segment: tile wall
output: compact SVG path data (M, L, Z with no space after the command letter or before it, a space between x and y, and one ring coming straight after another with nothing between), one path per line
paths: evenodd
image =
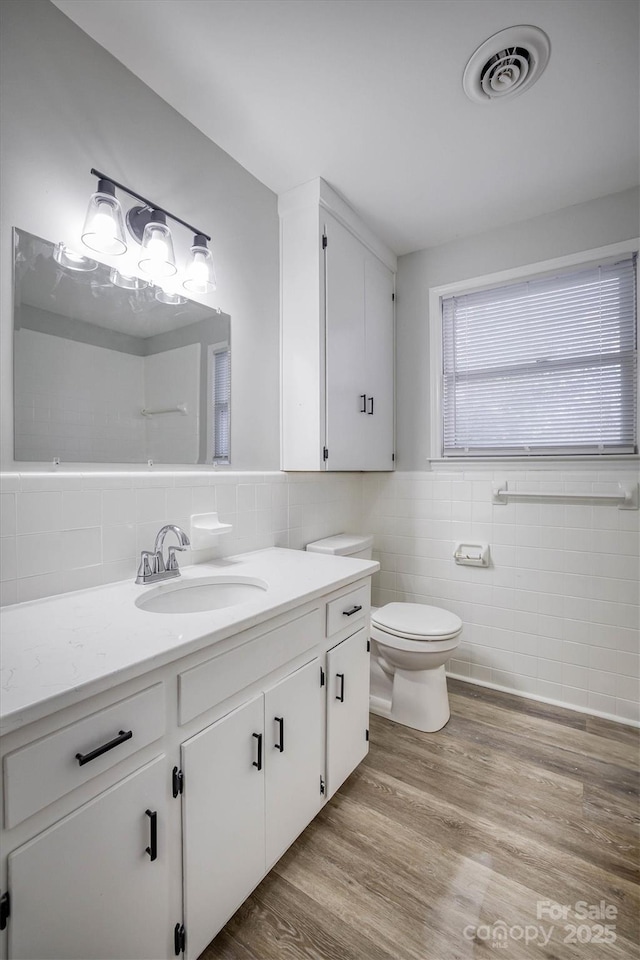
M462 641L448 668L451 675L626 720L640 721L639 547L638 512L592 502L524 501L500 505L492 503L492 479L507 479L511 489L582 493L614 491L617 481L638 482L638 471L511 472L470 471L364 475L361 525L375 534L376 554L382 569L374 579L374 603L409 601L438 604L458 614L464 622ZM487 569L454 564L453 543L466 538L490 543L492 565Z
M309 542L354 526L360 507L362 483L359 475L206 472L105 475L94 474L3 474L0 480L0 543L1 599L5 605L135 577L140 550L152 548L159 527L170 521L189 531L191 514L217 511L221 520L234 526L231 532L219 537L213 550L183 553L180 562L186 564L270 546L301 548Z
M140 549L150 549L161 524L174 521L188 530L190 514L217 510L221 520L234 526L212 550L183 554L184 564L273 545L301 548L311 541L343 530L373 532L381 572L374 577L374 603L405 600L437 604L458 613L464 623L462 643L448 666L451 675L628 721L640 721L639 512L591 502L534 501L493 504L491 491L494 474L488 470L383 474L309 474L205 472L152 474L4 474L1 479L1 598L6 605L135 576ZM513 488L590 493L612 491L616 481L638 483L638 471L579 471L495 472ZM489 542L492 565L486 569L455 565L452 556L455 541L470 539Z

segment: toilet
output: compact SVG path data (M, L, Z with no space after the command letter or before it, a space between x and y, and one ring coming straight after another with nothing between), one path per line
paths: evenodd
M371 711L399 723L424 732L436 732L448 722L450 713L444 666L458 645L463 623L455 614L438 607L416 603L393 602L371 610ZM371 559L372 536L340 534L307 545L307 551Z

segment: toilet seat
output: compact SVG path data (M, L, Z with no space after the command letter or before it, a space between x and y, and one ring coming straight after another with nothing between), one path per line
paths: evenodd
M372 637L376 639L375 632L379 632L382 641L388 636L393 645L391 638L408 641L407 649L417 642L425 642L432 643L456 638L462 630L462 622L459 617L441 608L417 603L394 602L379 608L372 608L371 617Z

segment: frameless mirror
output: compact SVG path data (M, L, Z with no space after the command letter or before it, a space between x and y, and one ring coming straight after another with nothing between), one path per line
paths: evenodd
M14 228L14 424L15 460L75 462L192 464L230 462L230 316L149 284L140 288L137 278L121 277L104 264L78 256L60 246Z

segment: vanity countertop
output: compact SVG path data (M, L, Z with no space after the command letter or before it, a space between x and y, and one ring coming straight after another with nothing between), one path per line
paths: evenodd
M0 733L8 732L107 689L257 625L296 606L375 573L379 568L378 562L278 548L268 549L183 568L181 582L204 577L240 576L266 581L268 588L242 604L204 612L177 614L152 613L139 609L134 601L158 585L142 586L126 581L1 608Z

